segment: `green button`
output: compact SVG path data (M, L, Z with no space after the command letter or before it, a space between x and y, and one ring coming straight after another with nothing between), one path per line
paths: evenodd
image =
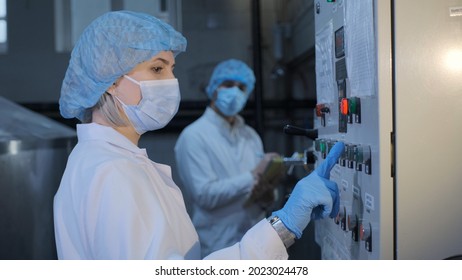
M354 114L358 113L357 112L357 98L351 98L349 101L349 111Z
M326 152L330 152L330 151L333 147L335 144L335 142L331 141L329 141L327 145L328 151Z
M321 142L321 140L320 139L316 139L315 142L315 151L319 151L317 152L321 151L321 146L320 148Z
M321 142L320 145L320 151L323 153L327 152L326 151L326 143L325 142Z
M364 161L363 154L363 148L364 147L361 146L357 147L356 152L356 161L360 163L362 163Z

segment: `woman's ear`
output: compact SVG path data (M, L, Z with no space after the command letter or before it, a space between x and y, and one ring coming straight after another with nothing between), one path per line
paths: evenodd
M122 77L121 77L115 81L106 91L108 93L112 95L115 95L116 93L116 89L119 82Z
M108 94L113 95L115 94L115 90L116 88L115 84L114 84L110 86L106 91Z

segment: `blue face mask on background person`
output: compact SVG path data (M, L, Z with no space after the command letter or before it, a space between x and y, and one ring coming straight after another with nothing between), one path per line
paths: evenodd
M179 107L180 99L181 100L178 80L176 79L152 80L139 82L130 77L125 75L124 77L140 86L141 94L142 98L138 105L127 105L125 104L117 98L122 105L126 115L134 127L137 133L141 135L147 131L151 131L160 129L166 126L177 112Z
M228 88L219 88L217 91L217 98L215 102L215 106L226 116L233 116L240 112L244 107L247 101L247 94L242 91L236 86Z

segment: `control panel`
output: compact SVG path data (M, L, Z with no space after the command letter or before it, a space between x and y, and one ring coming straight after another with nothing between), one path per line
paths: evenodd
M318 137L314 142L314 152L319 163L323 160L337 141L343 141L345 148L338 162L331 172L331 179L337 182L340 194L340 211L336 218L317 221L315 227L316 242L321 246L322 259L380 259L382 253L379 246L381 237L380 226L381 222L379 134L379 102L376 83L376 52L372 1L315 1L317 104L315 112L315 126L318 130ZM363 33L358 36L357 32Z

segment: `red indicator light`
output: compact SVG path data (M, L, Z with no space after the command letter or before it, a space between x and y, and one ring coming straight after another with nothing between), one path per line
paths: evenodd
M348 99L346 98L342 98L340 105L340 110L341 114L346 115L348 115L349 106L348 103Z

